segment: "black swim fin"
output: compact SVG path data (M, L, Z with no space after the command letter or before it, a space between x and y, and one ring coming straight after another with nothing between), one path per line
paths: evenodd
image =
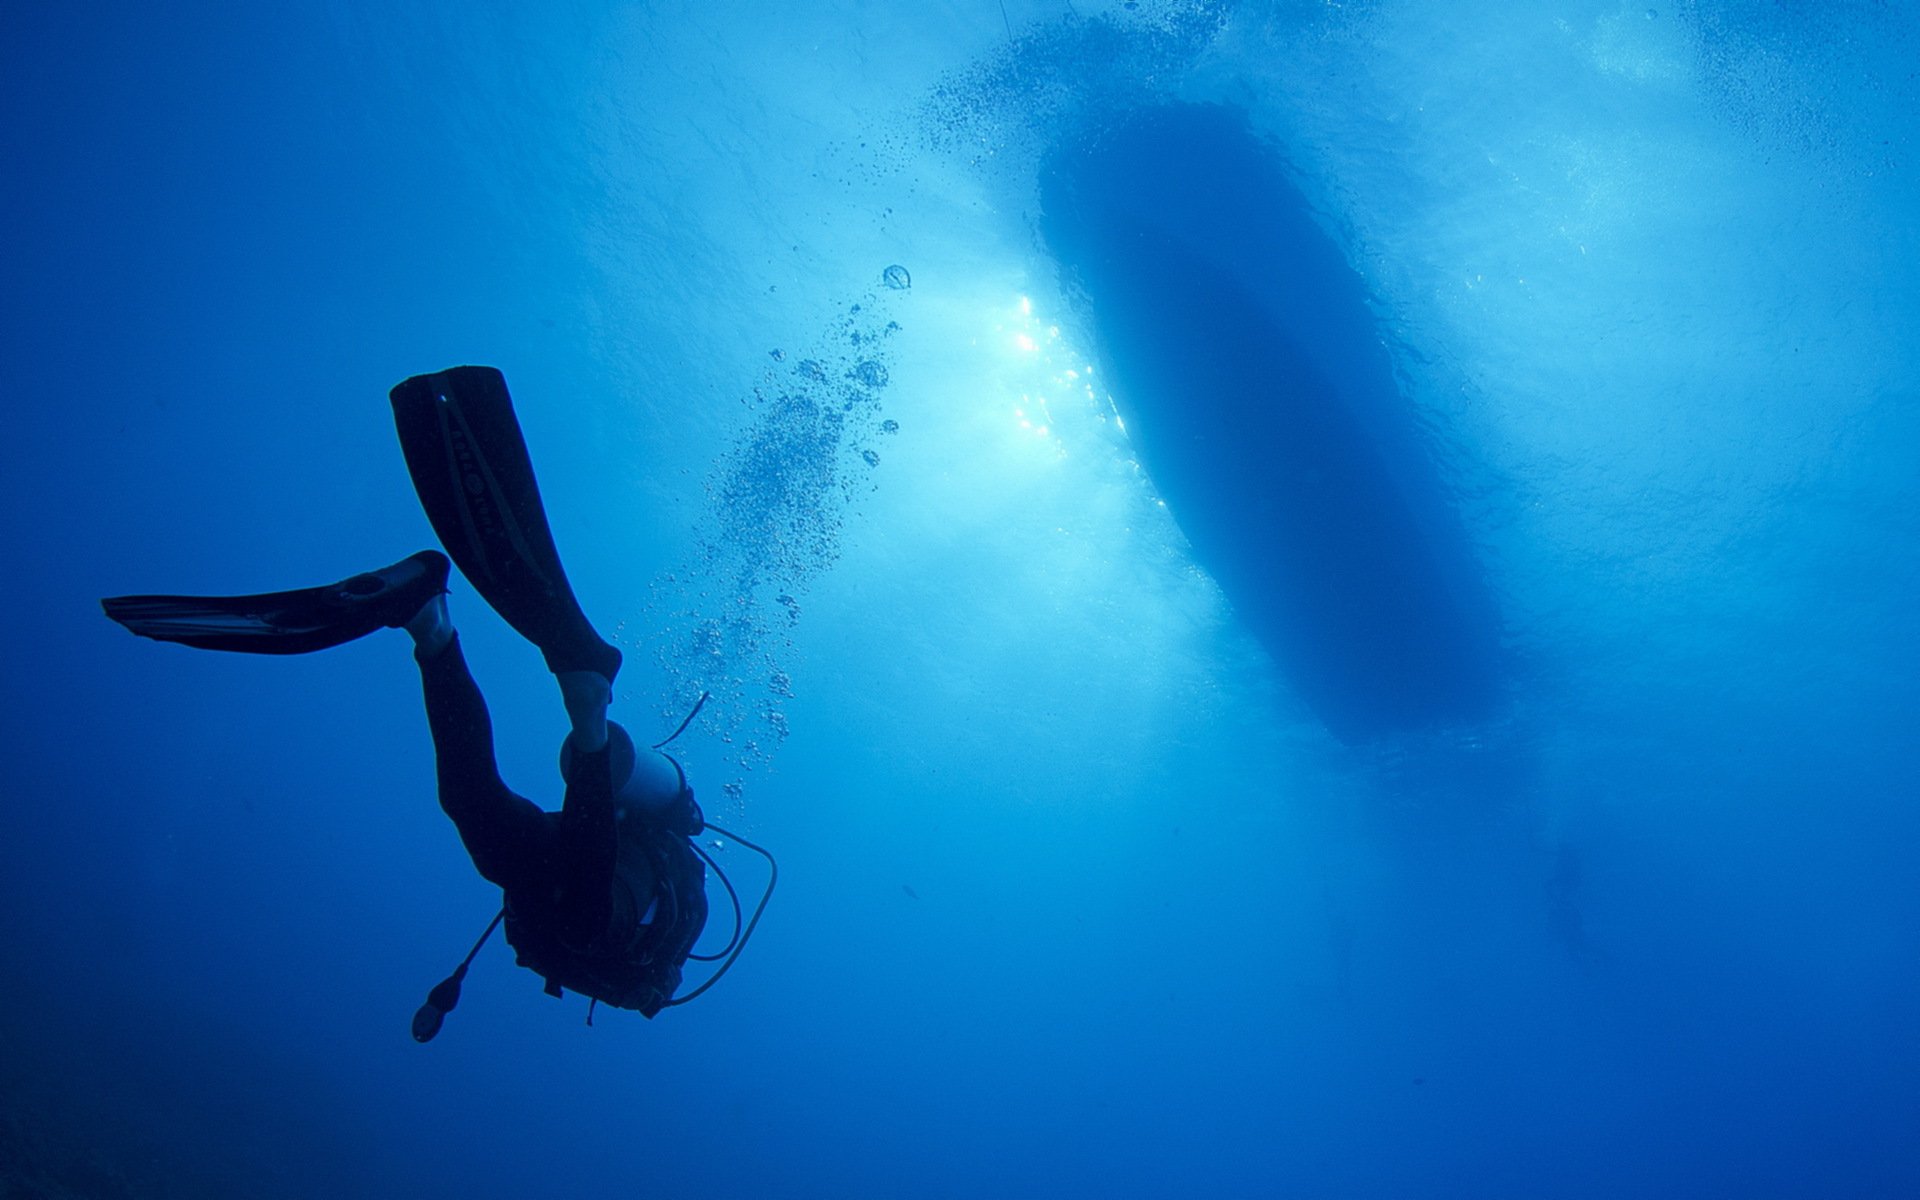
M106 615L139 636L206 649L263 654L302 654L333 647L384 628L401 626L435 596L445 592L450 568L446 555L427 549L388 567L326 586L255 595L222 597L150 595L109 598L101 602Z
M396 426L416 492L444 547L475 588L504 619L540 650L552 672L592 670L612 681L622 664L620 651L600 638L584 614L566 577L546 518L530 458L502 373L491 367L462 366L406 379L390 391Z

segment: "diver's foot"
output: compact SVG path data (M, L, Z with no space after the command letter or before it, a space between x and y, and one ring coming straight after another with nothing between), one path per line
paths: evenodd
M571 726L571 740L576 749L588 753L596 752L606 745L609 736L606 714L612 699L611 680L597 671L580 670L556 673Z
M616 679L623 662L623 655L619 649L601 639L588 628L579 636L557 645L542 645L543 655L549 669L556 677L587 672L598 675L609 685ZM563 679L562 686L564 692L566 686Z
M435 550L424 550L390 566L349 578L338 585L335 600L344 607L357 608L387 627L409 627L436 598L446 593L451 564L445 555Z
M417 656L423 660L439 654L452 641L455 631L451 619L445 594L432 596L403 627L415 642Z
M592 665L591 670L608 681L610 693L612 681L617 678L623 662L622 652L614 646L603 641L591 653Z

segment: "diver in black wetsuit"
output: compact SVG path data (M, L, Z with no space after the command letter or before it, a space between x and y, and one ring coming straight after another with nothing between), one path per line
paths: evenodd
M521 964L541 974L553 996L567 988L650 1017L701 992L729 967L753 929L750 921L718 955L692 956L707 915L703 852L693 840L707 825L679 763L655 748L643 751L606 714L623 656L594 632L569 586L549 529L525 445L502 375L492 368L458 367L405 380L391 392L396 423L417 493L440 539L468 579L497 612L541 650L560 687L572 727L562 751L564 806L552 814L506 787L497 770L489 711L468 669L447 605L448 556L429 549L382 569L323 587L240 597L130 596L102 601L106 614L140 636L203 648L266 654L310 653L387 627L403 628L413 637L435 752L439 798L481 875L503 889L505 930ZM414 1019L415 1038L428 1041L456 1001L472 952ZM674 999L688 957L728 961L690 996Z
M606 718L612 678L590 668L557 673L572 729L562 749L566 792L561 811L551 814L506 786L496 767L490 717L448 617L445 593L437 593L403 624L414 640L435 754L439 799L481 875L504 890L507 935L522 963L545 976L550 993L570 987L600 1001L653 1016L671 999L707 915L703 865L687 842L704 828L700 810L676 763L652 750L638 754L629 734Z

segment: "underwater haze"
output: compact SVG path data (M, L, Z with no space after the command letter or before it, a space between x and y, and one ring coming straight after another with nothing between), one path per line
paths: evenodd
M1900 2L1130 0L189 4L11 7L0 35L5 539L10 565L0 860L0 1196L75 1197L1900 1197L1920 1196L1920 556L1920 11ZM397 631L301 658L211 654L134 639L100 615L102 595L249 592L335 581L433 544L394 437L387 388L461 362L505 371L580 601L627 656L613 715L652 742L713 696L676 745L709 815L778 854L781 880L750 947L713 992L653 1019L547 995L498 940L482 950L440 1038L415 1045L408 1020L499 906L438 807L417 672ZM516 789L556 807L565 712L540 659L455 576L450 600ZM765 868L711 832L712 850L751 903Z

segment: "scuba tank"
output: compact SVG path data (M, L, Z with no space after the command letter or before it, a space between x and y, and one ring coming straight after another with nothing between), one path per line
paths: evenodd
M620 723L608 721L609 767L617 822L624 823L635 818L686 837L698 836L704 829L704 820L679 761L655 747L639 753L630 734ZM563 778L571 780L574 755L570 736L562 744L558 761Z

